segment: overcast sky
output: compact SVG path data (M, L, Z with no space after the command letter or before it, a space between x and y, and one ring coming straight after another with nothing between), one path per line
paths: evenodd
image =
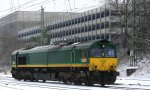
M40 10L40 9L42 5L45 9L45 11L57 12L61 12L68 11L68 12L73 11L71 12L77 11L75 12L85 10L91 8L101 5L103 5L103 4L105 0L1 0L0 7L1 5L0 12L0 17L2 17L11 13L15 11L19 11L17 10L24 11L36 11Z

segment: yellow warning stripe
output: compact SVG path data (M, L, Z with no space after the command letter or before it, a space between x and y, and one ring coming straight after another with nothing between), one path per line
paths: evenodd
M30 65L26 64L28 65L17 65L17 67L88 67L90 65L88 64L55 64L41 65ZM14 65L13 63L12 67L16 67L15 63Z

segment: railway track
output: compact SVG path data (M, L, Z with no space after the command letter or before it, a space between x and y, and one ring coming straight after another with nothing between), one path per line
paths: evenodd
M56 81L55 82L53 81L47 81L43 83L42 81L37 82L23 81L24 80L18 81L10 77L1 77L0 75L0 90L28 90L25 88L29 88L29 90L34 89L39 90L43 89L41 90L68 90L66 89L71 90L150 90L150 85L148 85L140 83L129 83L127 84L122 82L130 82L130 80L125 80L121 81L122 80L117 80L117 82L113 85L107 85L104 87L100 87L100 85L90 86L81 86L83 85L79 86L70 84L66 84L60 83ZM143 82L148 83L148 80L140 80ZM1 87L7 88L5 89L1 89ZM135 80L131 80L132 81L136 80L134 79Z
M8 78L10 79L1 79L0 82L0 86L12 89L19 90L25 90L23 89L17 88L16 86L22 87L26 87L26 86L34 88L48 89L53 90L68 90L66 89L71 90L91 90L93 89L89 89L86 87L81 86L83 88L79 88L81 87L79 86L71 85L66 85L58 82L54 82L48 81L44 83L42 81L36 82L21 81L14 80L13 78Z

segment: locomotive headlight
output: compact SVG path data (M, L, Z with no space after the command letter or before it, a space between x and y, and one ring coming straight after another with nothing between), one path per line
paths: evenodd
M94 66L96 70L97 68L96 64L95 66Z
M114 66L111 65L110 68L110 70L114 70Z
M14 61L11 63L16 64L16 62Z
M110 66L111 69L114 69L114 66Z
M102 46L105 47L105 45Z
M110 70L115 70L115 65L113 64L111 65L110 66Z

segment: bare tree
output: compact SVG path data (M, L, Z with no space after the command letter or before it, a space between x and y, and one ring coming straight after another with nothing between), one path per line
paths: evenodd
M118 16L120 21L119 22L118 26L122 32L122 37L121 35L122 43L119 45L124 47L122 49L124 48L123 52L121 52L119 52L123 54L121 55L125 55L123 53L126 49L127 48L131 49L133 54L132 55L132 63L135 63L136 66L138 61L136 61L141 59L146 53L147 51L149 54L150 48L150 29L150 1L146 0L108 0L109 4L111 4L116 11L116 15Z
M128 31L129 25L129 17L131 13L131 9L130 6L131 8L130 4L131 0L125 0L119 1L121 0L108 0L108 3L116 10L116 14L119 19L119 21L118 25L117 25L120 30L121 30L122 34L122 42L123 40L122 45L124 47L128 47L128 41L129 39L127 38L131 37L129 35L129 29Z

